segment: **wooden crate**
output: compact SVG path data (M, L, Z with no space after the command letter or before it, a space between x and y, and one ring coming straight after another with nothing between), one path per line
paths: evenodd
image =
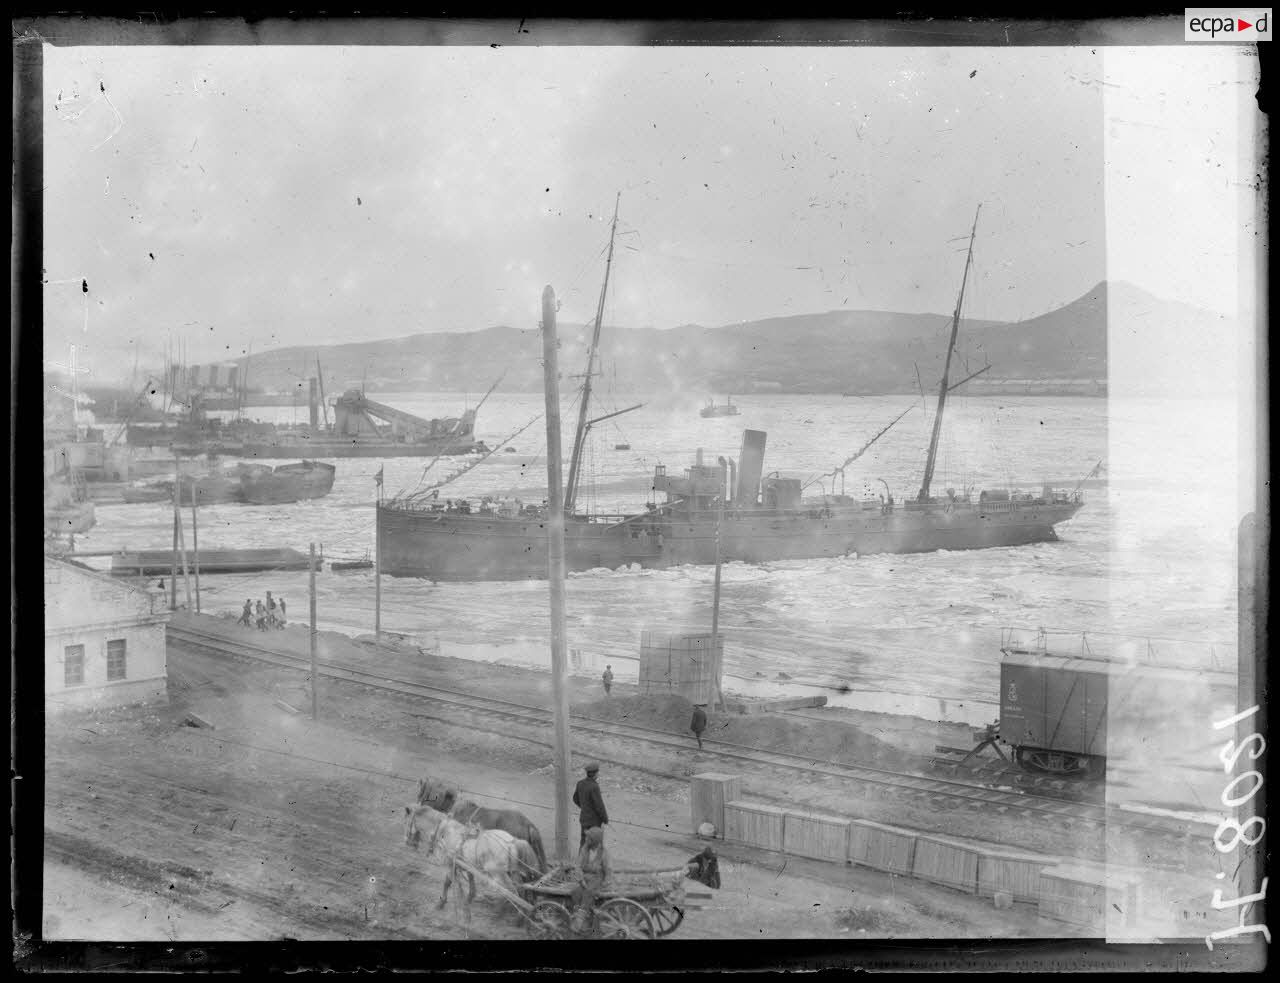
M1058 866L1044 869L1040 876L1039 912L1041 916L1101 930L1103 924L1106 893L1105 871Z
M693 632L675 633L647 630L641 633L640 663L638 673L638 686L642 694L671 693L683 696L694 704L708 704L714 699L714 676L717 665L722 665L724 637L718 637L715 652L720 658L714 658L710 634Z
M725 837L725 804L739 798L741 791L741 776L713 773L704 773L690 777L690 795L692 830L696 834L701 823L710 822L716 827L716 836Z
M912 867L912 875L917 878L946 886L969 893L977 893L979 860L978 852L971 847L954 841L921 835L916 837L916 842Z
M865 820L850 820L850 859L853 863L897 874L911 875L917 835L913 832Z
M785 853L799 856L848 863L849 853L850 821L846 819L788 811L785 819L783 840Z
M1056 858L1028 854L1024 855L992 850L978 850L978 894L983 897L993 897L996 892L1009 893L1015 901L1038 903L1040 898L1040 878L1042 871L1060 863Z
M776 807L739 801L725 803L725 838L756 847L782 852L784 845L784 832L786 811Z

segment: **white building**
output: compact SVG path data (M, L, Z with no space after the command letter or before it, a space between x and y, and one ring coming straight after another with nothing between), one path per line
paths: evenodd
M52 711L66 706L109 705L143 702L167 702L166 630L169 613L162 595L134 586L106 574L46 556L44 563L45 601L45 685L46 707Z

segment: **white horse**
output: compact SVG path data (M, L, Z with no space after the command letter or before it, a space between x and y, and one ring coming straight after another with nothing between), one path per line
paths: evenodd
M478 826L462 823L428 806L415 804L405 806L405 843L417 850L424 831L429 835L427 851L428 858L438 854L445 862L446 870L444 883L438 907L445 906L450 886L459 874L458 860L492 877L501 885L515 891L525 881L528 871L538 871L536 853L526 841L517 839L503 830L482 830ZM471 871L463 868L469 882L468 903L474 899L476 894L475 880Z

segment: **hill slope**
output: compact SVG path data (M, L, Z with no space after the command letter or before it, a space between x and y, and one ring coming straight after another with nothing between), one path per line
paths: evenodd
M690 393L699 396L757 392L868 394L917 391L916 370L924 387L933 388L941 374L950 323L948 315L861 311L833 311L710 327L687 325L665 330L604 327L601 340L602 370L618 391ZM419 334L391 340L361 341L317 348L283 348L254 355L248 370L252 387L283 391L314 374L317 354L325 371L324 386L329 395L363 383L368 391L484 391L504 372L503 391L538 391L542 388L541 341L537 329L497 326L473 332ZM1108 314L1127 323L1177 324L1180 336L1201 337L1222 331L1219 316L1158 299L1130 285L1101 283L1082 297L1048 313L1018 322L962 320L953 380L990 362L992 368L975 384L974 392L1016 380L1106 382L1108 371ZM565 377L580 373L585 363L589 326L560 323L560 369Z

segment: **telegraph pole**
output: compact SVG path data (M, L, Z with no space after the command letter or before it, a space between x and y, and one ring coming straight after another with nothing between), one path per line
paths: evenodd
M384 477L384 465L382 465L375 479L377 483L375 506L375 643L380 646L381 635L380 630L381 614L381 524L379 520L379 513L382 497L382 488Z
M551 613L551 653L553 685L555 743L554 748L556 823L555 845L557 858L562 862L570 861L569 808L569 771L571 766L565 616L565 534L564 489L561 477L561 445L555 298L552 287L547 285L542 294L542 317L549 501L547 524Z
M177 604L177 596L176 592L177 582L179 510L179 489L176 472L175 472L174 495L174 509L171 566L170 572L169 607L171 611L176 610Z
M717 458L722 470L720 491L715 534L716 556L715 564L711 654L713 669L714 698L719 700L720 710L724 710L724 700L721 685L722 660L718 643L719 639L718 628L721 585L722 549L721 540L724 515L724 505L726 493L727 465L726 459L722 456Z
M179 482L175 483L176 488L175 509L175 520L181 559L182 572L184 581L187 611L192 612L192 602L191 583L185 544L185 536L181 518L179 504L181 487ZM193 503L196 495L196 485L194 477L191 486ZM180 473L179 458L175 454L175 471Z
M310 622L309 644L310 652L311 678L312 720L317 720L318 712L317 681L317 640L316 617L315 564L316 559L315 542L310 543L309 580Z
M193 549L195 584L195 609L197 614L201 612L200 597L199 564L198 539L197 510L196 497L193 490L192 507L193 535Z

